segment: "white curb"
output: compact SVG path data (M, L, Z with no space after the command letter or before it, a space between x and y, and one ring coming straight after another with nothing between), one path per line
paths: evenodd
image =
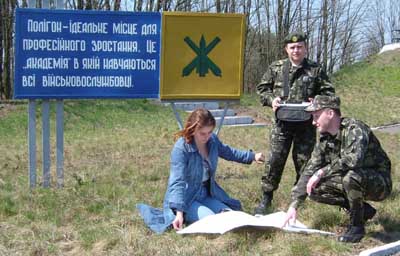
M383 246L376 247L371 249L365 250L360 253L359 256L382 256L395 255L399 255L400 253L400 239L399 241L383 245Z

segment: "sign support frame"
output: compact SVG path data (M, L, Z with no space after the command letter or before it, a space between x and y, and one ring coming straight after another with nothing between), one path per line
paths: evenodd
M218 137L220 131L222 128L224 120L225 117L229 106L229 104L238 102L240 100L189 100L191 101L185 100L176 100L172 101L168 100L165 100L164 103L170 103L177 122L179 128L181 131L184 127L182 120L178 111L176 107L175 103L180 102L184 102L190 104L190 103L205 102L217 102L218 104L223 103L224 103L224 110L220 120L219 121L216 125L215 133Z
M36 104L35 100L29 100L28 105L28 138L29 168L29 184L31 189L35 188L36 186L36 179L37 181L36 172L36 157L37 159L36 152Z
M37 158L36 149L37 145L36 140L36 105L37 107L36 100L30 99L28 103L28 134L29 174L29 183L30 189L34 189L37 184ZM45 189L51 186L51 169L50 171L51 161L50 155L51 150L50 143L50 100L42 100L42 150L43 164L42 168L43 174L43 180L42 185ZM63 100L56 100L56 164L57 188L62 188L64 185L64 112L64 105Z
M64 185L64 104L63 100L57 100L56 103L56 166L57 184L57 188L62 188Z
M43 173L43 187L46 188L50 187L50 177L51 179L50 170L50 165L51 161L50 156L50 104L49 100L43 100L42 105L42 145L43 167L42 165Z

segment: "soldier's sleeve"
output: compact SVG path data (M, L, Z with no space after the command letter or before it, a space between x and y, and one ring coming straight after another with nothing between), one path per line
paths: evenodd
M307 197L306 187L309 180L314 173L324 166L324 160L323 153L321 147L317 144L314 148L312 155L298 181L296 185L292 189L291 196L292 200L291 207L297 208L304 202Z
M273 68L273 65L270 65L267 70L264 74L261 81L256 87L257 93L260 97L260 101L263 106L268 106L272 107L272 102L274 98L273 91L275 76L275 72Z
M335 90L328 76L325 71L321 68L319 68L318 82L319 86L319 92L316 94L323 95L333 95L335 94Z
M327 168L326 175L343 172L345 173L350 170L356 170L362 166L364 159L365 154L368 148L369 140L369 133L367 129L363 126L354 124L349 127L348 134L345 138L342 146L343 154L339 157L332 161L331 165Z

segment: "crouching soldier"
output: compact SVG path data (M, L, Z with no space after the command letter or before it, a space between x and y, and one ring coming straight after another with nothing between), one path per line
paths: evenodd
M376 137L368 126L362 122L354 119L341 117L340 106L340 99L335 96L316 96L312 104L305 109L313 115L313 124L319 131L321 135L320 142L315 147L308 163L298 182L292 190L292 202L288 210L284 225L291 220L295 220L297 208L308 196L313 200L324 204L337 205L346 209L350 216L350 224L345 232L338 237L340 242L359 242L365 235L365 222L375 216L377 210L365 201L381 201L388 197L392 190L391 169L391 163Z

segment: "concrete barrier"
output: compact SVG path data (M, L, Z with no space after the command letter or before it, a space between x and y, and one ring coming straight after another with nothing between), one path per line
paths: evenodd
M250 124L253 122L253 118L250 116L225 116L223 124L226 125L231 125L246 124ZM217 124L219 124L221 118L219 117L214 118L216 119Z
M399 241L383 245L383 246L376 247L371 249L365 250L360 253L359 256L383 256L396 255L400 255L400 239Z

